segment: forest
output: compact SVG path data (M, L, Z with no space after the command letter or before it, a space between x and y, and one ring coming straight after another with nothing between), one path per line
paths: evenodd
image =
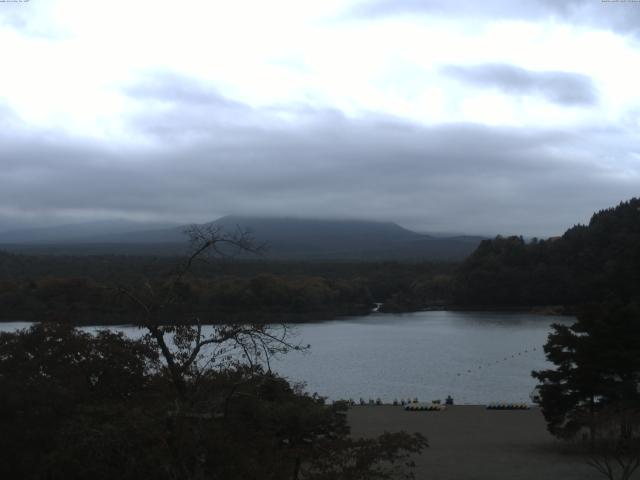
M483 241L472 255L465 260L457 270L452 302L459 305L495 306L561 305L571 309L585 302L619 301L627 303L640 300L640 199L634 198L615 207L594 213L588 225L577 225L567 230L562 236L541 240L535 238L527 241L521 237L501 237Z
M197 262L190 277L182 279L179 300L164 312L163 321L171 321L172 316L180 316L181 309L197 312L204 323L219 323L242 319L295 322L365 314L371 311L376 302L384 303L387 309L409 310L422 308L426 303L443 305L449 302L454 264L425 262L413 263L389 262L306 262L224 259L219 261ZM0 308L6 320L61 320L79 324L109 324L132 322L135 311L130 302L118 292L122 286L132 287L146 281L160 291L184 260L177 257L118 256L38 256L4 253L0 257Z
M559 237L526 239L521 236L501 237L483 241L469 257L460 263L442 261L386 262L266 260L258 256L195 262L189 276L181 279L179 301L164 311L162 321L171 322L187 309L207 324L241 320L280 321L297 322L365 314L371 311L376 303L382 303L381 311L400 312L431 308L524 309L552 307L555 313L570 313L585 301L613 301L630 302L637 299L640 288L640 200L635 198L594 214L588 225L575 225ZM0 308L5 320L61 320L78 324L110 324L134 321L135 309L118 291L145 282L160 292L184 261L182 257L106 255L85 256L61 255L30 255L2 252L0 256Z

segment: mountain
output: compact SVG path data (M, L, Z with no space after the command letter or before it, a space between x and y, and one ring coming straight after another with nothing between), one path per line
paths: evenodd
M456 259L463 258L472 252L483 238L477 237L465 237L437 238L411 231L392 222L380 222L356 220L319 220L284 218L257 218L228 216L214 222L229 231L239 226L248 228L258 241L267 241L270 255L276 257L351 259L416 259L420 258L439 259Z
M145 231L170 228L173 224L166 222L140 222L125 220L105 220L37 228L20 229L0 232L0 244L63 244L102 241L105 236L120 235L132 235L140 231Z
M240 228L248 229L257 242L267 244L266 258L279 259L360 259L364 260L381 259L460 259L471 253L481 241L482 237L462 236L443 238L414 232L391 222L382 222L355 220L324 220L289 218L270 218L227 216L204 225L218 226L228 233ZM144 229L140 224L135 231L111 230L107 228L98 234L94 224L93 228L83 228L66 226L0 235L0 246L6 249L28 252L71 253L126 253L177 254L183 252L188 238L184 232L188 226L152 229ZM18 246L5 244L22 244Z

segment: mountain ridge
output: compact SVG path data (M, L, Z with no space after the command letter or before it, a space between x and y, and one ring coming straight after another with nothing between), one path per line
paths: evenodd
M266 258L320 259L324 258L345 259L458 259L470 254L484 237L465 236L447 237L436 237L406 229L396 223L355 219L350 220L334 219L315 219L288 217L260 217L229 215L199 226L219 226L225 231L231 232L237 228L248 229L259 244L265 241L268 246ZM28 232L22 231L20 235L0 234L0 248L14 250L27 247L31 252L46 253L47 247L54 251L64 247L65 252L72 251L74 244L79 250L121 253L144 251L144 246L148 245L150 254L182 253L188 239L185 231L190 225L172 226L168 228L146 229L139 225L136 231L101 232L95 235L88 235L84 230L82 235L62 235L63 226L32 230L34 237L28 238ZM57 235L51 235L51 231L55 231Z

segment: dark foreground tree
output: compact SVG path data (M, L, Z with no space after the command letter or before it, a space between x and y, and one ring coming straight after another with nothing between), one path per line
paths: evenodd
M597 426L595 415L606 406L616 403L631 403L640 401L638 387L640 380L640 309L634 305L610 305L606 307L596 305L583 308L572 326L555 325L544 348L548 359L555 365L556 369L533 372L533 376L540 381L541 406L551 434L564 438L571 438L580 432L588 432L590 439L595 440Z
M346 403L326 405L322 398L308 395L274 375L249 365L218 370L203 368L198 379L187 383L188 403L177 393L172 380L158 361L158 354L144 342L106 331L93 335L59 324L39 324L21 332L0 334L0 453L0 478L45 479L210 479L370 479L411 478L411 456L426 447L426 440L418 434L386 434L376 439L350 439L346 416Z
M640 465L640 404L633 402L617 402L604 408L595 415L595 437L592 448L588 454L587 463L594 468L609 480L629 480Z
M39 324L27 331L0 334L0 457L0 478L83 478L96 465L118 465L123 472L134 473L137 467L145 468L146 445L153 445L159 438L157 425L151 420L162 416L162 408L153 398L158 394L154 374L158 368L158 357L155 351L143 343L127 339L120 334L105 331L92 335L80 332L66 325ZM93 478L107 478L95 470Z
M181 288L191 268L206 252L227 253L225 246L243 250L253 248L244 232L229 237L218 230L193 230L194 251L183 266L163 285L122 286L119 291L138 306L143 337L136 341L112 332L99 332L96 336L56 324L35 325L30 330L0 335L0 456L0 478L49 479L251 479L374 479L411 478L411 456L426 447L426 440L418 434L394 433L374 439L354 439L349 436L344 404L326 405L322 397L310 396L270 372L270 356L301 347L291 343L286 325L277 327L260 324L230 324L205 326L199 318L180 318L169 324L160 321L162 312L176 302L187 301Z

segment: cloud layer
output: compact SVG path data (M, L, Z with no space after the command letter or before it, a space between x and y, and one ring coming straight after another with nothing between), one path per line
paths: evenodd
M110 216L185 221L205 221L227 213L396 220L404 225L421 230L542 235L554 234L597 209L634 194L640 174L635 167L622 176L598 155L615 143L618 131L587 131L570 133L549 129L498 128L464 123L423 126L392 117L373 114L352 118L331 110L257 110L203 88L184 90L191 80L161 74L150 87L128 89L129 94L148 100L150 96L160 107L130 119L130 130L151 140L147 147L121 148L62 135L25 131L18 135L0 134L0 157L4 159L0 182L0 215L7 217L28 214L39 220L63 213L76 219Z
M463 82L482 87L491 87L500 89L509 94L524 95L537 95L550 101L569 106L587 106L596 103L597 99L596 89L591 79L585 75L568 72L552 71L535 72L512 65L504 64L484 64L469 66L457 66L451 65L441 68L444 73Z
M576 24L606 28L636 36L640 35L640 6L635 2L611 0L525 0L516 2L509 0L487 0L480 2L456 2L445 0L372 0L357 3L350 12L355 17L379 17L414 14L461 18L515 19L540 21L552 18Z
M66 223L84 219L129 218L182 222L207 221L224 214L283 215L391 220L422 231L554 235L576 222L588 220L590 213L637 194L640 183L640 71L629 67L639 63L640 3L575 0L484 1L404 0L275 0L266 4L244 0L224 3L195 0L188 10L177 4L140 0L131 4L125 17L111 5L67 0L6 5L0 8L0 43L8 45L0 82L0 231L16 224Z

